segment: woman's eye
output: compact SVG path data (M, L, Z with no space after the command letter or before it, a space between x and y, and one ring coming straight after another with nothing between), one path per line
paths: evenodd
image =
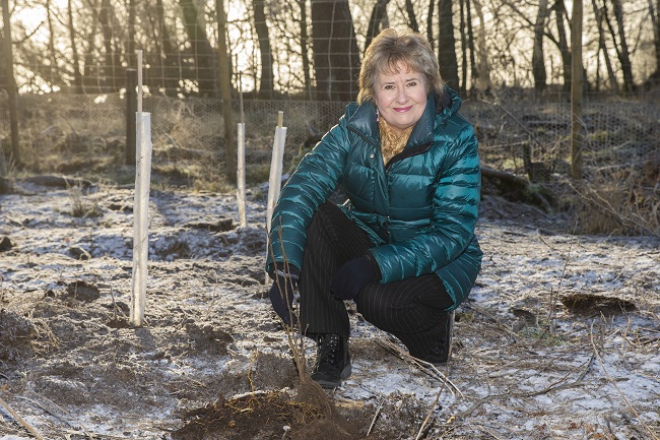
M410 87L414 87L417 86L418 82L417 84L417 81L412 81L408 83L409 88Z
M384 86L384 89L387 90L391 90L395 87L393 86L394 85L388 84Z

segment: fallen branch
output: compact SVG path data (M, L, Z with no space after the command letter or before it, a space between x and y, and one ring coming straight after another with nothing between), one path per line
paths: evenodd
M46 440L35 429L18 415L1 397L0 400L0 405L20 424L29 432L39 440Z
M384 348L391 351L403 360L408 362L420 369L420 370L443 382L445 382L449 385L462 397L464 396L461 390L432 364L412 356L390 341L385 338L379 338L375 341ZM455 395L453 391L449 390Z
M448 357L446 364L444 376L447 380L443 381L434 401L429 408L427 415L422 424L415 439L415 440L419 440L422 436L426 425L431 418L434 408L436 408L441 396L442 392L445 388L448 381L447 377L449 369L451 356L452 352L452 346L450 343ZM453 311L449 317L454 320ZM451 335L449 335L449 340L451 340Z
M515 393L506 393L486 396L478 401L465 411L456 415L456 418L468 417L476 408L489 401L496 400L500 398L509 399L512 397L519 398L527 398L550 393L548 392L573 388L579 386L581 381L589 370L594 359L593 355L589 360L578 367L557 381L551 384L547 387L541 390L535 392ZM581 373L575 381L571 383L560 385L563 382L574 372L582 368L586 364L585 372Z

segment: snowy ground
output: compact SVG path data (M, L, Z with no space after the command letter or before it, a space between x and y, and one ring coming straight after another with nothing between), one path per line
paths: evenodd
M259 187L249 190L248 228L236 228L235 196L178 189L154 189L151 194L150 254L146 325L137 329L128 325L132 263L132 190L98 185L88 191L44 186L24 181L16 183L14 193L0 196L0 241L0 260L0 439L25 439L39 435L49 439L231 439L303 438L301 418L259 413L255 399L288 389L293 394L298 383L290 348L264 296L265 194ZM396 342L352 313L354 333L351 340L353 375L341 388L327 395L352 428L352 435L327 434L314 438L435 439L654 439L660 438L660 241L656 238L571 236L559 217L548 217L536 210L491 198L484 200L477 232L485 254L483 269L469 301L457 311L453 358L447 370L436 372L419 367ZM245 398L253 400L250 409L236 409ZM313 362L313 348L307 343L307 362ZM219 407L230 417L223 423ZM203 431L190 428L205 421Z

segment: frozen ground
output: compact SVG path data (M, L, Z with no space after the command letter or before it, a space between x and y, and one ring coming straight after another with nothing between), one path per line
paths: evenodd
M236 228L235 196L178 189L154 189L151 194L149 283L145 326L132 329L129 323L132 259L132 189L95 185L88 191L18 182L13 193L0 197L0 262L0 438L95 439L258 439L306 438L305 430L321 413L296 402L297 374L287 340L264 298L265 195L259 187L249 190L248 228ZM394 341L353 314L351 349L354 365L352 377L328 396L347 429L307 438L442 439L654 439L660 438L660 241L656 238L572 236L561 218L545 216L534 208L514 206L500 199L486 198L477 232L485 253L483 269L469 301L457 311L453 358L447 370L436 372L419 367ZM314 361L313 348L306 344L307 363Z

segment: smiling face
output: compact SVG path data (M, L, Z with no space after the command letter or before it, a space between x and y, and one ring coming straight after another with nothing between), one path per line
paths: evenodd
M380 72L375 83L373 100L382 118L386 121L395 132L399 133L416 123L421 117L426 106L428 92L425 79L423 74L411 71L408 66L398 63L398 73L388 72Z

